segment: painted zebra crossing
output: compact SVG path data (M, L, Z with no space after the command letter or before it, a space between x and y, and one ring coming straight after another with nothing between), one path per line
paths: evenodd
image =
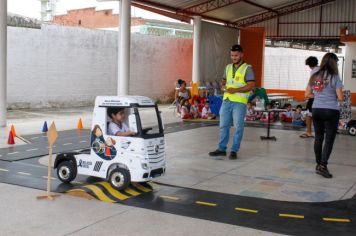
M94 198L104 202L110 203L114 203L121 202L132 197L138 196L144 193L152 192L153 190L152 186L148 183L132 183L129 187L124 190L119 191L115 189L107 182L103 181L104 182L99 182L91 184L76 187L65 192L68 194L84 193L89 195Z

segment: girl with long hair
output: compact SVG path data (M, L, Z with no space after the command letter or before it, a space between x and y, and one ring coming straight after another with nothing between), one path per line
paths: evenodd
M338 103L343 101L342 83L338 73L338 65L337 67L338 57L333 53L326 53L321 62L319 71L311 76L309 83L306 89L306 97L310 97L313 93L314 97L314 102L312 106L312 117L314 125L315 136L314 151L317 165L316 168L316 173L326 178L333 178L327 167L329 158L332 151L334 142L336 135L339 118L339 107Z

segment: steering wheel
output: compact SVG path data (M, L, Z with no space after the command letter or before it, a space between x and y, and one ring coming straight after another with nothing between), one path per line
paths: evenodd
M142 129L142 133L145 134L149 133L147 132L153 129L151 128L153 127L148 127L150 128L146 128Z

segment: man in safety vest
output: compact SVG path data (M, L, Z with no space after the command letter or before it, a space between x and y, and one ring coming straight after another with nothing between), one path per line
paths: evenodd
M246 106L250 92L255 86L255 79L252 67L243 61L243 48L239 45L233 45L230 51L231 54L232 64L228 64L225 69L224 78L222 82L223 87L222 88L224 92L223 101L220 111L220 133L218 149L208 154L212 156L216 157L220 160L221 156L226 156L226 151L229 138L231 124L233 123L235 130L231 151L229 159L237 159L237 152L239 151L244 129L244 119L246 112Z

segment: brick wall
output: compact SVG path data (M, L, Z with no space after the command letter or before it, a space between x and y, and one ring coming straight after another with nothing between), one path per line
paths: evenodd
M96 11L96 8L85 8L83 9L70 10L64 15L59 15L54 17L53 23L58 25L67 26L78 26L86 28L109 28L118 27L118 14L113 14L112 10L102 10ZM145 23L145 20L141 18L132 18L131 25L133 26L137 25L141 25Z

